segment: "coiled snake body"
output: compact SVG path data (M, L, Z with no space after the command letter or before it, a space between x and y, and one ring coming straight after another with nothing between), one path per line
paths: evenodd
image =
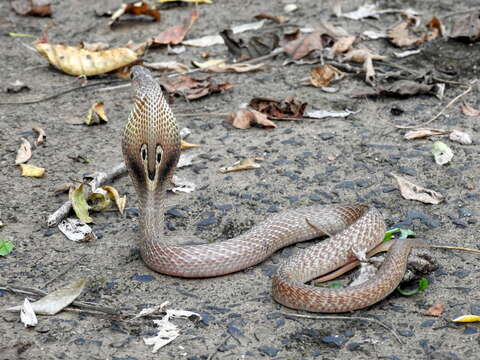
M288 307L315 312L344 312L362 308L375 303L390 294L398 285L406 269L407 258L411 248L423 245L414 240L395 241L377 275L363 284L343 289L321 288L306 285L305 282L330 272L355 259L354 251L369 251L382 241L385 229L383 218L376 209L365 205L343 206L315 206L287 211L271 217L236 238L211 244L187 246L175 246L164 243L164 204L166 188L171 179L180 155L180 136L173 113L163 97L161 89L148 70L140 66L133 66L132 71L132 82L135 93L135 103L124 132L122 146L125 162L139 199L140 243L141 255L148 267L160 273L189 278L213 277L238 271L262 262L279 248L327 234L332 237L290 257L279 269L273 279L272 293L275 300Z

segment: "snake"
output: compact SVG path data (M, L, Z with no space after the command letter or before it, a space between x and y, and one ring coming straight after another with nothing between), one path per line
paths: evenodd
M163 94L160 86L148 69L140 65L134 65L131 70L131 83L134 90L134 103L123 133L122 146L124 161L138 198L139 218L139 245L141 257L147 266L158 273L185 278L203 278L220 276L240 271L262 262L278 250L289 245L327 235L328 238L290 256L285 263L281 264L272 278L272 295L275 301L289 308L313 312L336 313L347 312L368 307L385 298L397 288L406 270L408 255L413 247L424 247L423 240L416 239L394 240L382 265L374 277L359 285L342 288L318 287L306 284L311 280L327 274L356 259L358 253L371 251L382 242L386 226L381 213L374 207L365 204L343 205L316 205L291 209L271 215L266 220L234 238L206 244L178 245L165 242L164 223L166 194L181 153L181 139L175 117Z

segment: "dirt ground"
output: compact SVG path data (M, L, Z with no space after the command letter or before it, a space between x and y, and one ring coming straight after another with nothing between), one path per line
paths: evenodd
M449 321L456 316L471 313L480 315L479 260L476 255L438 250L431 252L440 267L429 276L430 285L427 291L407 298L396 292L371 307L350 315L377 318L397 330L403 343L399 344L391 333L373 323L362 321L328 321L286 318L280 311L292 312L271 300L270 279L279 263L305 245L299 245L280 251L262 264L228 276L203 280L175 278L154 273L141 262L136 242L138 235L136 196L129 179L124 177L113 184L128 200L125 218L114 211L93 214L98 240L88 243L71 243L55 228L46 227L46 218L66 200L66 195L55 196L51 190L57 185L96 170L107 170L122 160L120 138L133 101L130 87L104 92L101 87L76 91L54 99L30 105L0 105L0 220L6 225L0 229L0 239L14 242L14 252L0 259L1 284L31 287L51 291L81 278L90 280L80 299L132 313L168 300L174 308L191 310L202 314L202 321L176 320L182 335L154 355L142 339L156 333L152 319L125 321L113 316L63 311L54 316L40 316L37 327L25 329L17 314L0 311L0 359L253 359L257 358L294 359L477 359L480 336L477 324L457 325ZM432 139L404 140L404 131L391 124L415 125L431 118L466 88L447 84L443 100L425 95L404 99L380 98L376 99L352 98L351 94L369 88L361 78L352 76L336 84L336 94L299 84L313 66L283 65L284 55L267 61L267 69L255 73L214 75L217 82L229 81L235 86L229 91L189 102L178 96L171 108L177 113L232 112L255 96L282 99L291 94L323 110L358 110L358 114L344 118L276 122L279 128L240 130L219 119L208 117L178 118L179 126L191 128L190 142L201 144L195 164L176 172L199 186L193 193L172 196L166 231L180 243L221 241L238 235L271 214L289 208L318 203L368 203L380 209L388 225L409 228L431 243L448 243L480 249L477 236L480 207L478 141L480 126L477 119L462 115L457 102L429 126L444 129L460 129L473 135L474 145L462 145L443 138L455 154L452 162L444 167L434 163L431 153ZM123 20L112 30L107 27L108 18L96 17L94 9L115 9L120 1L54 1L53 19L17 16L6 2L0 8L0 31L39 35L51 23L49 37L52 42L105 42L119 47L129 40L142 41L177 23L191 11L186 7L165 10L159 23L138 19ZM77 84L77 80L48 66L45 60L30 50L30 39L2 36L1 67L2 100L13 100L49 94ZM479 45L440 40L422 46L423 53L403 59L393 58L394 48L384 39L362 42L399 65L418 70L433 70L436 76L466 83L478 75ZM256 21L252 18L259 13L282 14L286 2L214 0L214 4L200 6L200 17L186 38L213 34L230 26ZM355 35L370 29L386 29L399 21L398 13L364 21L332 18L327 1L297 0L298 10L288 16L291 24L315 26L321 20L330 20ZM47 168L47 175L41 179L22 177L14 161L21 137L33 138L31 128L40 125L47 132L47 146L36 149L29 163ZM379 1L382 8L412 7L423 14L423 20L474 7L476 1L428 1ZM390 173L413 176L417 183L446 195L444 202L434 206L402 198ZM167 55L166 49L153 49L144 57L148 62L176 60L189 64L191 60L201 60L202 48L189 48L180 56ZM106 125L87 127L73 122L83 119L91 103L104 101L110 121ZM245 157L264 157L261 169L224 175L217 170ZM0 309L20 303L24 297L0 289ZM6 94L2 88L16 80L24 81L32 90L18 94ZM447 307L441 318L425 317L424 310L441 300ZM480 107L476 85L462 100L476 108ZM218 57L229 56L224 44L207 48ZM361 2L350 2L344 10L354 10ZM268 23L266 30L278 30L280 26Z

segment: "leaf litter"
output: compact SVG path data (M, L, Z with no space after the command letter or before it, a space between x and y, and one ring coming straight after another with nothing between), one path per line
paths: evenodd
M433 190L425 188L410 181L406 178L392 173L391 174L397 182L400 192L403 197L408 200L416 200L424 203L431 204L438 204L444 200L444 196L441 194Z

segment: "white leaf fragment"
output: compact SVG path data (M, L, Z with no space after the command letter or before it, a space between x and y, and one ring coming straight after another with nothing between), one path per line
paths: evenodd
M180 136L182 140L186 138L191 134L191 130L189 128L185 127L180 130Z
M354 20L358 20L363 19L369 17L378 18L379 10L378 12L377 5L375 4L364 4L356 10L351 12L341 14L343 15L341 16Z
M37 325L38 321L34 311L31 304L27 298L25 298L24 302L20 310L20 317L21 321L25 326L26 327L32 327L36 325Z
M358 110L357 112L349 110L350 109L345 109L344 111L340 111L320 110L308 110L304 113L304 117L319 119L330 117L342 117L344 118L349 116L349 115L358 113Z
M135 319L141 317L147 316L155 313L159 313L163 312L164 308L170 304L170 302L168 301L166 301L161 304L153 307L143 309L134 317Z
M400 58L404 58L413 55L419 54L421 51L421 49L417 49L415 50L409 50L401 52L394 52L395 57Z
M198 155L196 154L186 154L182 153L179 158L178 165L177 163L177 168L180 168L192 165L193 161L193 159Z
M87 281L85 280L78 280L45 296L37 301L31 304L33 310L36 314L47 315L54 315L61 311L64 308L69 305L80 295L84 288ZM17 306L6 309L8 311L17 311L21 310L21 306Z
M468 145L472 144L472 140L470 135L468 133L457 130L453 130L450 134L449 136L450 140L466 145Z
M174 186L171 190L172 192L176 193L178 192L189 193L193 192L196 188L196 184L192 182L182 178L180 178L174 175L172 178L172 182Z
M76 242L86 242L91 241L97 239L97 238L91 227L80 220L75 218L68 218L61 221L58 225L59 230L70 240Z
M451 149L444 143L440 141L435 141L432 147L432 154L434 157L436 163L440 165L444 165L448 163L452 160L453 156L453 153Z
M371 30L367 30L362 33L362 34L370 39L374 40L383 38L387 38L388 35L387 35L386 31L379 31Z
M421 202L431 204L437 204L444 200L444 196L441 194L430 189L425 188L411 182L405 178L397 175L393 173L391 174L396 180L398 184L401 194L405 199L421 201Z

